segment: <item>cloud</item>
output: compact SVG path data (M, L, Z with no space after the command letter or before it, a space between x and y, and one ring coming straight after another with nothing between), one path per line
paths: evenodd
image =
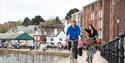
M0 19L1 17L0 22L3 21L1 22L9 21L13 21L21 19L25 19L23 18L28 17L32 18L36 15L40 15L44 18L47 19L52 17L53 16L59 16L60 18L64 18L66 14L70 9L75 8L82 9L83 6L95 0L90 0L92 1L88 0L0 0L1 1L0 12L1 10L0 16L1 14Z

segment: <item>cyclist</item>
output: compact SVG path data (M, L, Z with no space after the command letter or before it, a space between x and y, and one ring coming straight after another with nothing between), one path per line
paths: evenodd
M98 33L97 30L91 24L89 24L88 28L85 28L85 31L88 33L89 41L87 45L87 49L88 49L88 47L90 47L90 46L94 46L95 41L96 42L96 39L98 37ZM86 61L88 61L88 54L87 54L87 58ZM94 50L92 52L95 52ZM93 49L95 49L94 47ZM88 53L88 52L87 53Z
M77 47L78 45L78 40L81 40L80 35L80 28L77 24L76 26L76 22L77 21L73 20L72 19L71 24L68 28L66 32L66 34L69 40L73 40L74 42L75 40L74 44L74 48L75 52L74 51L75 55L75 60L77 61L78 54L77 56L78 52ZM71 47L71 42L69 41L68 44L68 48L70 51ZM76 40L77 40L77 41L76 41Z

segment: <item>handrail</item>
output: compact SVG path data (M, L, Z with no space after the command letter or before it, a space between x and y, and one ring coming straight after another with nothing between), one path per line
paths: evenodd
M125 53L124 55L125 51L125 45L124 47L125 43L124 45L125 39L124 40L125 36L125 33L119 33L119 36L118 36L112 40L101 46L100 53L101 51L101 56L102 56L110 63L124 63Z

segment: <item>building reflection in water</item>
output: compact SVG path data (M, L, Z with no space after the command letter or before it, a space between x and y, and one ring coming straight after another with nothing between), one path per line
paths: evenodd
M33 53L26 54L22 53L17 52L19 51L15 52L10 52L0 51L0 63L53 63L57 61L62 59L63 57L52 56L46 55L41 55Z

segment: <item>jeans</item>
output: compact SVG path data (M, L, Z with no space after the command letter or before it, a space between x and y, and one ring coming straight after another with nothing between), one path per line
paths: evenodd
M78 51L77 47L78 45L78 41L72 43L74 43L74 49L73 49L75 52L74 51L75 55L75 59L77 59L78 55ZM68 45L68 49L70 52L71 46L71 42L69 40Z

